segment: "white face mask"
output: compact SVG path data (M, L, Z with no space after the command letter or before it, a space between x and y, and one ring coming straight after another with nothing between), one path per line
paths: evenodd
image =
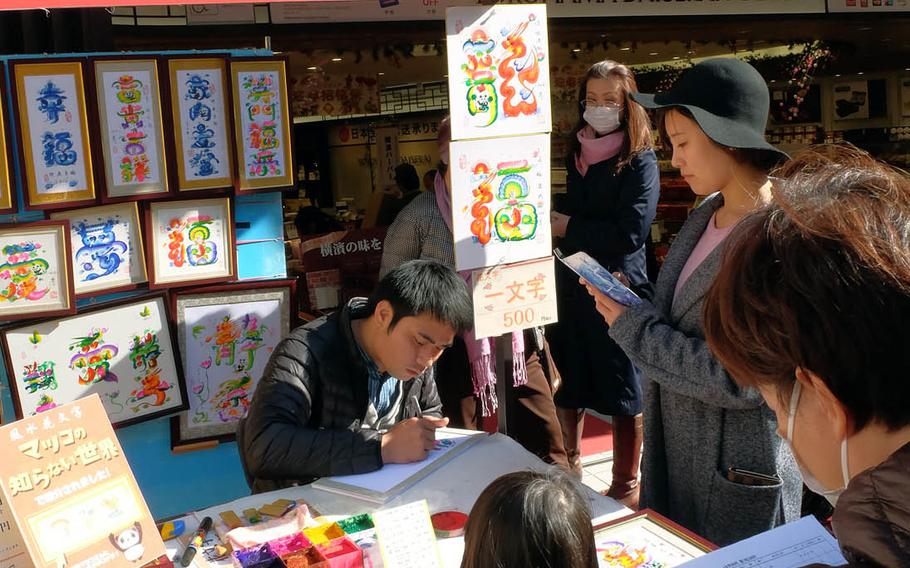
M847 460L847 438L843 439L841 446L841 467L844 485L842 488L830 490L826 488L800 463L793 446L793 433L795 421L801 390L801 383L796 381L790 400L786 440L796 460L806 486L812 491L826 498L832 506L836 506L838 498L846 489L850 479Z
M621 121L620 117L621 111L621 107L593 106L586 108L583 114L583 119L600 135L606 134L614 131L619 128Z

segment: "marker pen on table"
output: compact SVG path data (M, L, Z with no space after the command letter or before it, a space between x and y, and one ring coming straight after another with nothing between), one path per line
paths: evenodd
M185 550L180 560L181 566L188 567L192 561L196 553L198 548L202 546L205 536L211 528L213 522L211 517L206 516L201 522L192 539Z

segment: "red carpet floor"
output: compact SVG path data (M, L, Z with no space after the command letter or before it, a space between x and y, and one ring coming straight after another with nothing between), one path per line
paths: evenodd
M612 429L610 423L595 416L588 414L585 419L582 441L582 457L601 453L611 451L613 446ZM497 432L497 418L495 414L484 419L484 430L488 432Z

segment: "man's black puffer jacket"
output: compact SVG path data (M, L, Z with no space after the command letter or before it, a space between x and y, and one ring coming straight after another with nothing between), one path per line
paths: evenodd
M296 329L277 346L268 363L254 395L248 415L239 425L237 435L238 447L247 480L255 493L312 481L319 477L365 473L382 468L380 431L360 427L368 408L368 373L351 332L351 320L368 316L365 298L354 298L340 311ZM399 420L420 415L441 417L441 406L431 366L426 372L402 384L403 396Z

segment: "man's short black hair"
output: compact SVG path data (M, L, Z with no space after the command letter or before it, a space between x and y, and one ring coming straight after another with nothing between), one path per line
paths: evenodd
M394 312L390 330L403 318L428 313L438 320L452 326L458 335L473 327L473 317L472 302L466 285L463 279L451 269L439 262L431 260L413 260L404 263L391 271L380 281L376 289L368 301L368 308L371 313L383 299L392 305Z

